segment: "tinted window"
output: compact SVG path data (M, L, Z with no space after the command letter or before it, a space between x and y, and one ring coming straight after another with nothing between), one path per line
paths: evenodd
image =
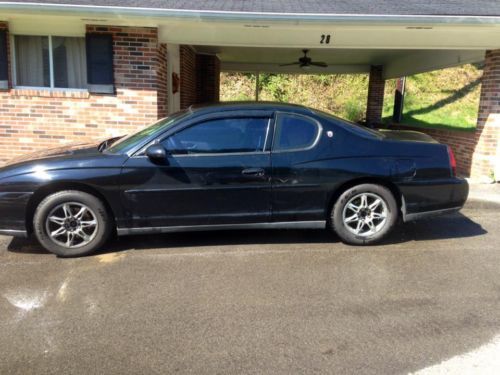
M315 121L303 116L288 114L279 114L277 119L276 138L274 145L274 150L282 150L303 149L311 146L315 141L318 135L319 128Z
M175 154L221 153L250 152L263 151L269 122L268 118L234 118L230 119L220 119L207 121L190 127L179 132L169 137L162 143L170 153Z

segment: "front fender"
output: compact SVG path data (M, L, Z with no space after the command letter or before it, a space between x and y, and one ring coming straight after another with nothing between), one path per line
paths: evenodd
M0 230L10 230L29 231L30 218L39 202L46 196L53 192L68 189L79 189L98 195L111 209L117 221L123 217L122 207L120 203L120 188L118 183L121 170L120 166L110 168L82 168L45 170L41 169L36 171L7 177L0 180Z

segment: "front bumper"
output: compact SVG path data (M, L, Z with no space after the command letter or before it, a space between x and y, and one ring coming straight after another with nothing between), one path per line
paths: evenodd
M4 235L25 237L27 236L26 219L26 214L29 201L33 193L31 192L0 192L0 234Z
M28 234L27 230L22 230L4 229L0 229L0 235L10 236L15 237L27 238L28 236Z

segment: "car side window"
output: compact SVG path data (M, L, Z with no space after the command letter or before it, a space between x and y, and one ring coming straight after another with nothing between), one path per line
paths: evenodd
M172 154L195 154L246 153L263 151L265 145L268 127L270 122L268 118L224 118L205 121L186 128L170 136L162 141L162 145Z
M305 149L312 146L317 139L320 128L314 120L302 115L288 114L281 113L277 115L275 138L273 144L273 150L278 151L296 150Z

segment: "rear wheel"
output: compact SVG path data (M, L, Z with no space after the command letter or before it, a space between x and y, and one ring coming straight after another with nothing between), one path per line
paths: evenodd
M373 244L382 240L390 231L394 226L398 217L396 200L390 190L383 186L372 184L361 184L344 191L334 205L331 212L331 224L332 228L345 243L356 245L364 245Z
M79 191L68 190L55 193L45 198L38 206L34 215L33 224L35 235L44 248L60 256L66 257L87 255L96 251L109 237L112 230L112 222L103 203L93 195Z

